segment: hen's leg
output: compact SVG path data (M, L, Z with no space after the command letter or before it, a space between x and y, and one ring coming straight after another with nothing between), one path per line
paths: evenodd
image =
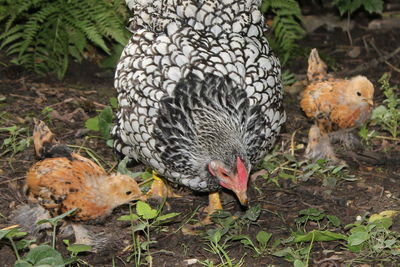
M196 229L196 228L211 224L213 223L210 216L218 210L223 210L222 205L220 199L219 192L209 193L209 205L203 209L206 214L205 218L203 219L199 222L193 225L185 225L182 230L184 234L189 235L198 235L198 231L194 229Z
M345 162L337 158L335 154L328 135L324 133L321 133L320 129L317 125L313 125L310 129L309 134L309 141L306 149L305 156L313 161L320 159L325 159L329 160L333 164L346 164Z
M212 223L211 219L211 215L217 211L218 210L223 210L219 194L218 192L214 192L209 194L209 205L204 209L204 213L205 211L207 215L206 216L200 223L202 225L207 225Z
M146 197L151 198L155 198L162 199L172 197L181 197L173 192L171 188L159 177L158 176L155 171L152 172L153 178L153 182L149 191L147 192Z

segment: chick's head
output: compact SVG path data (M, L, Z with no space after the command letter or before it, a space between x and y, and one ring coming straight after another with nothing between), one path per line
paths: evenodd
M348 103L359 104L367 104L371 106L373 105L373 101L374 87L372 83L364 76L358 76L351 78L348 85L345 90L345 97Z
M134 179L127 175L116 174L108 177L105 185L104 183L104 190L105 198L109 199L109 204L115 207L129 202L135 200L144 199L143 195L137 183Z

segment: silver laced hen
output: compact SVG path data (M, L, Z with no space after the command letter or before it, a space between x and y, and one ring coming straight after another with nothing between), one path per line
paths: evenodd
M222 187L233 190L243 205L247 203L247 186L249 173L263 158L274 142L285 119L282 103L282 90L279 61L272 53L264 34L266 30L263 17L258 8L260 1L226 0L219 1L169 0L165 1L127 0L128 5L134 14L129 27L133 34L123 52L115 74L115 86L118 92L119 107L117 124L112 130L116 150L151 167L159 174L173 183L182 184L196 191L216 192Z

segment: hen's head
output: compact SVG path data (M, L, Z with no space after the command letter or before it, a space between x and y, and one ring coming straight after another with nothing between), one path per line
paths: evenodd
M372 83L364 76L356 76L349 80L349 83L345 90L345 96L348 103L361 104L365 103L371 106L373 105L373 101L374 87Z
M104 198L108 200L108 204L114 207L127 203L134 200L142 199L143 197L142 193L137 183L134 179L127 175L116 174L108 177L107 178L103 185L103 190Z
M223 187L233 191L237 196L239 200L242 205L247 205L247 195L248 173L248 169L245 164L243 159L236 155L236 159L232 165L232 163L228 165L225 163L218 160L212 160L208 165L208 170L214 177L218 179L219 184Z

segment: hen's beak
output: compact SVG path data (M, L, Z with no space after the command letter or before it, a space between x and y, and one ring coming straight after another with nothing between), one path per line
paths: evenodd
M247 193L247 186L245 190L237 191L239 190L231 190L235 193L239 200L241 204L241 205L246 206L247 206L248 202Z

